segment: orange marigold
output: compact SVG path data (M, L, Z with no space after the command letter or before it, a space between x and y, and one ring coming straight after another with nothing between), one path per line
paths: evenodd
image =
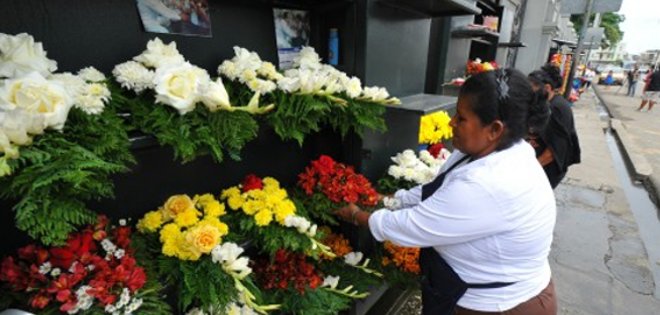
M418 263L420 248L415 248L403 247L397 246L390 242L386 241L384 244L384 247L389 254L389 258L387 262L389 264L391 259L392 263L403 271L418 274L420 273L420 267ZM386 263L385 258L383 260L383 266Z
M350 245L349 241L340 234L332 233L328 227L324 227L320 229L326 236L323 238L322 243L327 246L331 248L332 252L336 254L336 257L342 257L349 253L353 251ZM333 258L323 255L323 258L330 260Z

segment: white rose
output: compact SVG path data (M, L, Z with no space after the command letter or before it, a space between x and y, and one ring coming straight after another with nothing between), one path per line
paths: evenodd
M176 43L172 42L166 45L158 38L155 38L147 43L147 49L140 55L133 58L136 61L140 62L148 67L159 68L165 66L179 65L185 62L184 57L179 52L176 47Z
M403 175L403 169L399 166L395 165L391 165L388 170L388 174L393 177L397 179L401 178Z
M350 80L345 83L344 89L349 97L354 98L359 97L362 92L362 88L361 81L356 77L352 77Z
M320 286L325 287L329 287L333 289L335 289L337 286L339 282L340 277L338 276L329 276L325 277L322 285Z
M194 110L195 105L201 96L201 91L208 83L210 79L208 75L204 70L187 63L158 68L155 75L154 79L157 102L169 105L175 108L182 115Z
M33 72L24 77L16 79L7 80L2 88L0 88L0 101L6 109L17 109L43 120L43 128L51 127L58 130L62 129L67 118L68 113L72 105L72 99L61 83L47 80L37 72Z
M201 99L208 109L213 112L219 109L230 109L231 107L228 94L220 77L219 76L215 82L209 81L207 85L203 89Z
M360 252L351 252L347 254L346 255L344 258L345 263L353 266L357 266L362 259L363 258L363 254Z
M82 69L78 71L78 76L88 82L100 82L106 80L106 79L105 75L93 67L90 66Z
M43 119L34 116L20 110L11 110L6 112L0 111L0 134L2 137L0 152L11 153L17 153L10 144L17 145L26 145L31 143L32 139L31 135L39 134L43 133L44 126Z
M35 71L40 73L43 76L47 76L52 72L57 71L57 63L47 58L46 53L43 49L42 43L35 43L33 37L25 33L22 33L14 36L2 33L0 33L0 77L19 77Z
M155 74L154 71L148 69L138 62L133 61L129 61L118 65L114 68L112 73L123 88L130 89L137 93L139 93L146 89L151 89L154 85L154 78Z
M416 175L417 172L414 169L410 168L404 168L403 171L403 178L408 181L414 181L414 179Z

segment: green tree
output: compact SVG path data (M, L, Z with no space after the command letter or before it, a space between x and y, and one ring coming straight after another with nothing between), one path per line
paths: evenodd
M601 15L601 21L599 26L604 28L604 37L601 46L604 49L606 49L617 44L622 40L623 36L623 32L620 28L620 24L625 20L625 16L617 13L612 12L608 12ZM571 15L571 20L577 33L579 34L583 23L583 15ZM592 14L590 18L590 22L594 22L595 14Z

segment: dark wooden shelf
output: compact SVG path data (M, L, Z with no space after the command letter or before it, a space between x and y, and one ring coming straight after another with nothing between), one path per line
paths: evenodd
M448 16L471 15L481 14L481 10L476 7L476 2L473 0L379 0L378 2L383 5L398 9L404 10L410 12L426 17L439 17Z
M498 43L497 46L500 47L516 48L527 47L527 46L525 43L521 42L507 42L505 43Z
M481 38L485 40L489 40L496 41L499 37L499 33L490 30L484 29L456 29L451 32L451 36L454 38Z

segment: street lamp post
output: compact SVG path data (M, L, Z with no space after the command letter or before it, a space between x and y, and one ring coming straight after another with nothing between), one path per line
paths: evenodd
M573 61L570 68L568 78L568 87L564 93L564 97L567 98L569 97L572 90L572 82L574 78L575 69L580 57L583 48L586 31L587 27L589 23L590 17L593 7L594 0L588 0L586 7L586 14L584 15L584 19L579 36L577 47L574 53Z

